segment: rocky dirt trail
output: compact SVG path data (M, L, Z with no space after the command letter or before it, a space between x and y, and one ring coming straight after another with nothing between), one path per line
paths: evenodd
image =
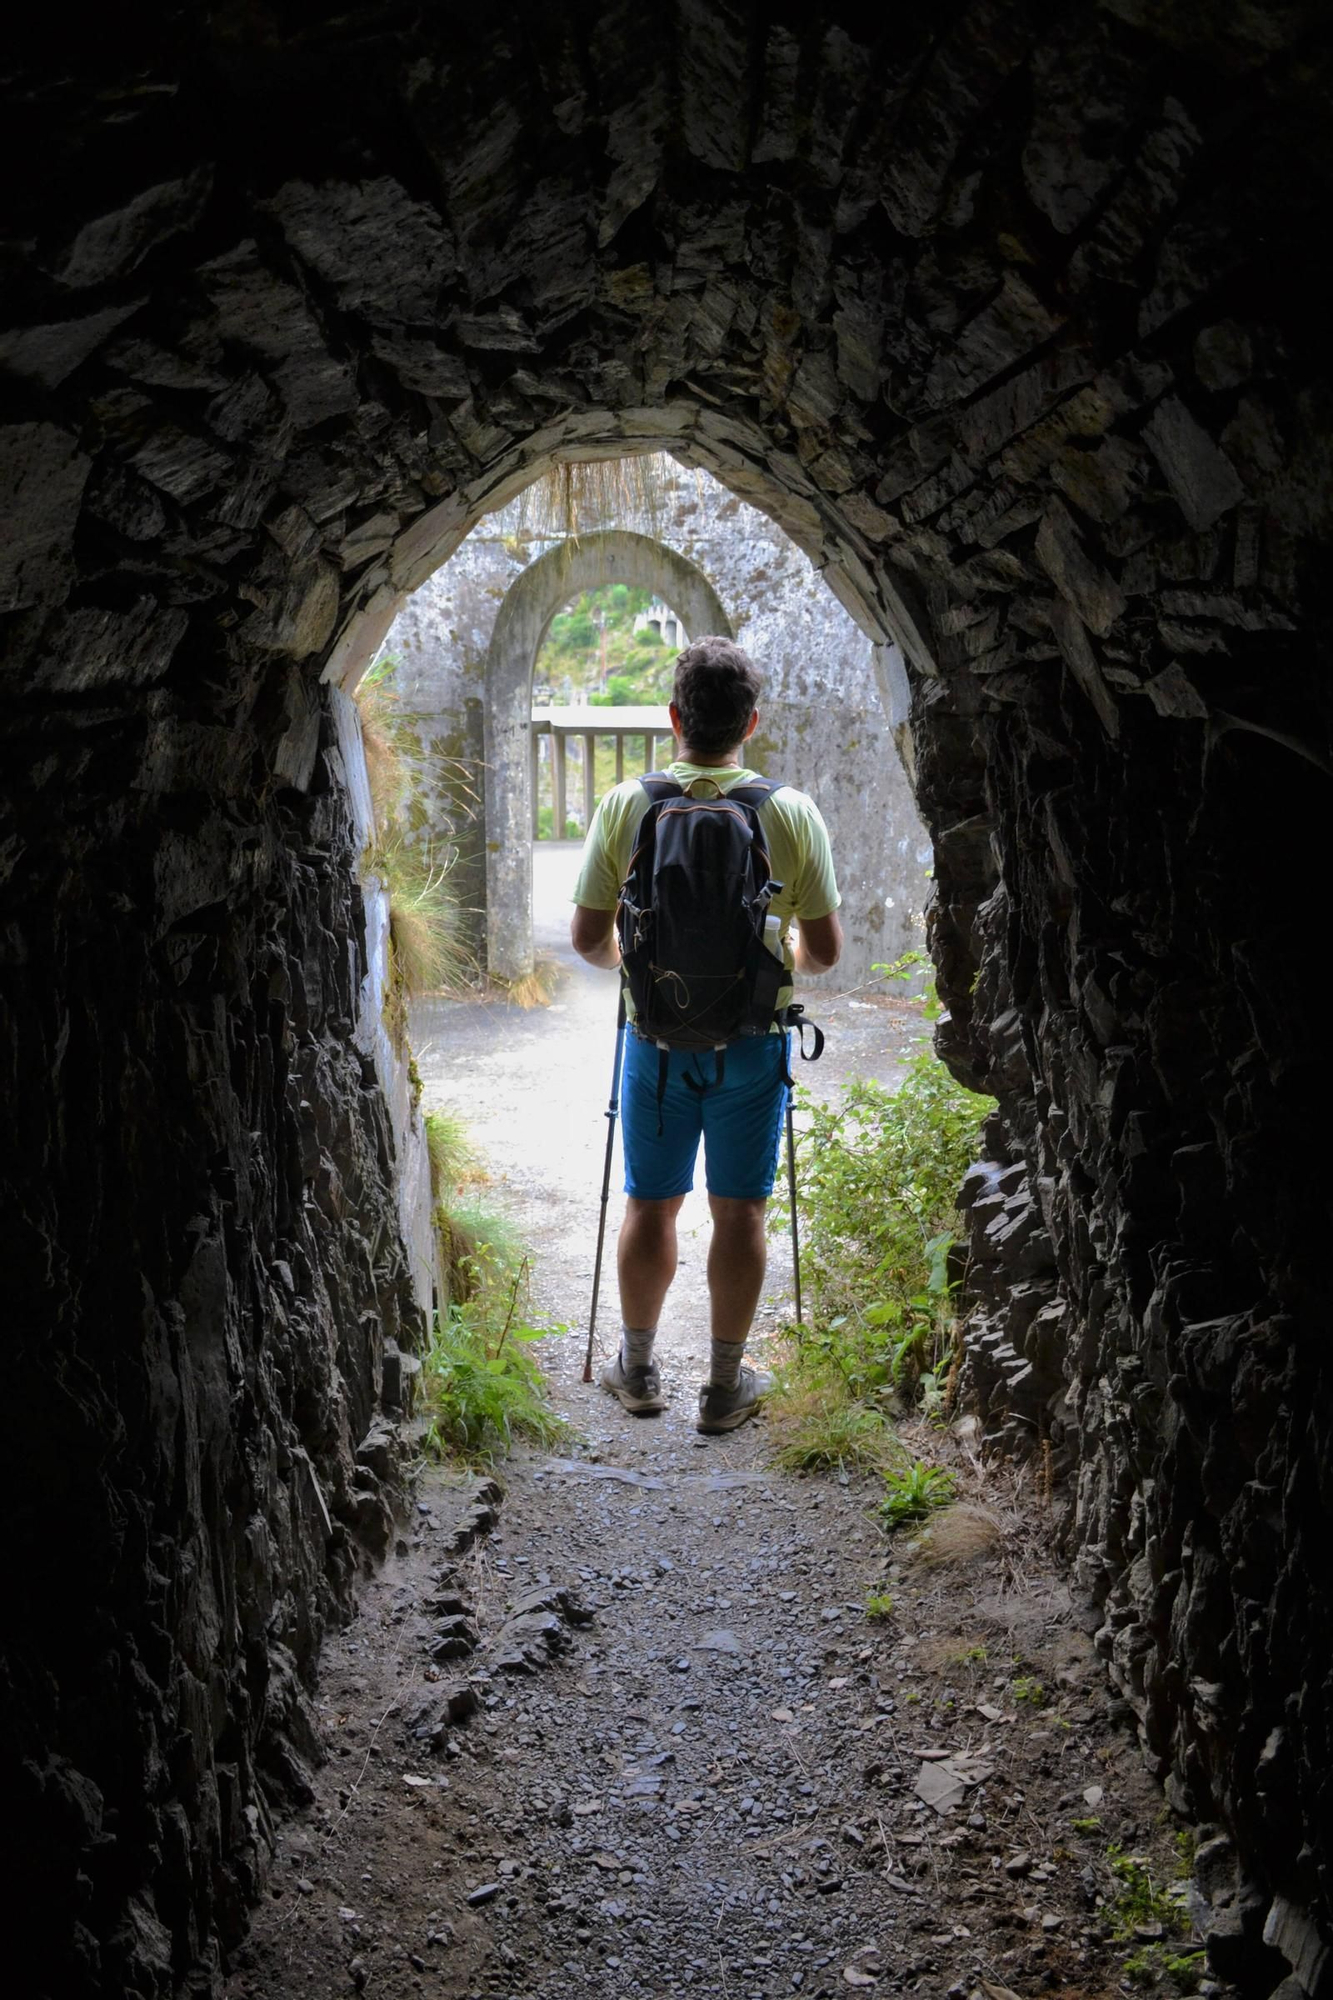
M683 1264L663 1331L664 1374L674 1401L662 1418L636 1420L579 1379L602 1150L614 998L611 982L566 966L552 1010L522 1017L478 1006L434 1009L416 1025L427 1096L464 1113L493 1168L492 1193L533 1245L540 1302L574 1326L543 1348L555 1403L572 1424L567 1448L515 1456L496 1483L425 1469L396 1551L364 1588L359 1620L326 1646L318 1706L326 1756L306 1806L283 1826L270 1892L226 1987L231 2000L275 2000L295 1992L519 2000L708 1993L730 2000L915 1992L955 2000L1120 1993L1125 1955L1160 1937L1160 1915L1114 1907L1113 1842L1170 1880L1172 1847L1160 1804L1052 1557L1053 1514L1029 1484L979 1465L966 1434L923 1433L915 1448L956 1465L962 1498L907 1554L885 1538L872 1481L793 1479L770 1468L762 1420L729 1437L702 1440L691 1426L703 1339L702 1202L687 1210ZM818 1088L850 1070L892 1076L914 1026L905 1010L850 998L817 1009L838 1036ZM759 1353L790 1286L779 1248L754 1350ZM892 1596L888 1617L867 1616L867 1593Z

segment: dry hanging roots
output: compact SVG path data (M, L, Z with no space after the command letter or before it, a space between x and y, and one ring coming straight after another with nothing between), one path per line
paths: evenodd
M1037 1482L1038 1493L1043 1502L1049 1505L1053 1497L1055 1479L1052 1444L1049 1436L1044 1436L1041 1441L1040 1451L1041 1459Z
M961 1321L956 1320L953 1324L953 1351L943 1390L943 1407L946 1417L952 1417L956 1406L959 1382L964 1356L963 1330Z

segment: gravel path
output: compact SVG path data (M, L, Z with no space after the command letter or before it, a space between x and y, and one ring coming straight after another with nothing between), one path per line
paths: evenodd
M567 964L552 1009L521 1016L481 1005L424 1010L414 1028L428 1099L463 1111L493 1168L492 1189L534 1247L539 1299L573 1326L544 1349L554 1400L577 1434L562 1455L521 1454L506 1464L498 1526L474 1539L492 1510L476 1484L427 1470L398 1550L364 1591L361 1619L326 1647L319 1701L327 1753L311 1802L283 1827L271 1892L226 1986L232 2000L274 2000L294 1992L526 2000L709 1993L728 2000L873 1992L982 2000L1119 1993L1126 1942L1111 1938L1109 1843L1151 1856L1157 1879L1172 1873L1159 1793L1148 1780L1050 1554L1052 1515L1030 1488L979 1466L966 1436L921 1435L915 1448L956 1463L963 1498L905 1560L885 1539L868 1482L792 1480L767 1467L763 1421L725 1438L701 1439L691 1426L704 1323L702 1201L686 1209L683 1260L661 1346L672 1405L661 1419L634 1419L579 1381L614 1012L613 982ZM910 1044L911 1017L897 1005L853 1006L854 996L818 1006L837 1038L815 1077L826 1094L850 1068L891 1078ZM786 1299L787 1270L773 1269L755 1347ZM890 1616L867 1617L867 1592L892 1595ZM569 856L557 848L543 873L548 891ZM613 1284L605 1295L608 1344L616 1322Z

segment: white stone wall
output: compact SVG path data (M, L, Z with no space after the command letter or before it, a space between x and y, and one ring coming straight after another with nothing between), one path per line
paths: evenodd
M361 984L355 1034L356 1046L372 1059L388 1110L394 1145L394 1180L400 1224L411 1267L413 1292L429 1323L435 1290L444 1297L435 1234L429 1158L424 1123L411 1082L409 1049L398 1053L384 1023L384 1008L391 968L389 948L390 903L387 886L364 859L375 839L373 808L360 722L354 702L337 688L331 690L331 700L350 802L363 856L359 870L366 924L366 972Z
M699 564L726 607L738 638L766 672L766 690L753 757L756 767L813 793L829 823L842 894L846 947L840 968L820 982L845 989L869 977L871 967L922 943L921 913L930 883L931 845L916 813L880 687L891 684L893 661L875 663L875 650L825 585L812 563L765 514L737 499L708 475L665 460L665 500L657 517L617 518L612 525L650 535ZM486 654L495 621L508 588L551 542L525 530L520 502L477 527L454 556L405 603L386 637L385 649L401 662L396 683L404 709L423 717L423 735L455 756L467 754L469 701L474 704L472 738L485 694ZM440 816L458 813L458 802L443 785L436 800ZM485 786L474 741L475 779ZM468 901L476 904L475 872Z

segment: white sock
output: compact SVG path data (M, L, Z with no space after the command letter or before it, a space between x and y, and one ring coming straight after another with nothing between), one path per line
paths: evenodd
M709 1380L712 1385L724 1389L734 1389L738 1386L745 1341L720 1340L714 1336L711 1340L711 1352Z
M652 1360L656 1329L635 1329L622 1322L621 1360L625 1371L649 1365Z

